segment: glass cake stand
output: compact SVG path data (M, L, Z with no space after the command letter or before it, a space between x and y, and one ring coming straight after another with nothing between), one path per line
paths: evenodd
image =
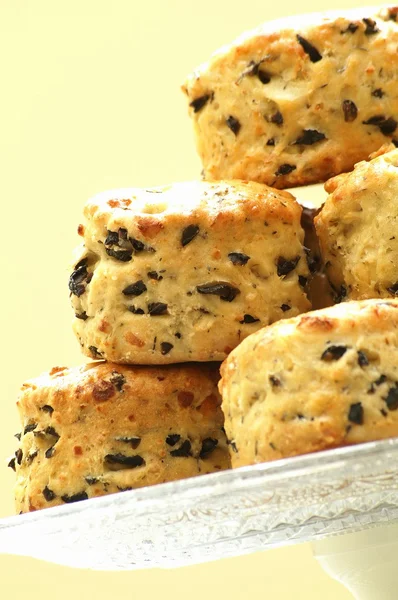
M398 547L398 438L282 460L116 494L0 520L0 552L28 556L72 567L102 570L127 570L157 567L175 567L250 553L281 545L312 541L316 557L323 567L362 600L388 600L397 598L398 570L395 566Z

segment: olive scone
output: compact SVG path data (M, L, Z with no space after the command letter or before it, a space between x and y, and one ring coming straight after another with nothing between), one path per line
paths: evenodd
M339 175L328 182L325 187L330 194L315 221L326 272L334 291L337 300L393 297L398 294L398 237L397 233L398 211L398 148L372 158L369 162L359 162L351 173Z
M213 183L199 182L181 183L162 188L122 190L104 193L90 200L85 208L86 223L79 228L84 244L69 280L69 288L75 313L74 329L85 354L119 363L152 364L221 360L249 334L274 321L310 310L310 304L304 291L310 274L303 244L304 233L300 225L301 208L289 192L281 192L260 184L238 181Z
M395 82L398 69L398 7L364 8L354 10L299 16L267 23L241 36L231 45L224 47L190 76L183 87L188 99L196 136L197 148L203 164L205 179L247 179L282 188L324 181L334 175L351 169L356 162L364 159L384 143L398 138L398 89Z
M17 436L20 445L9 465L16 470L16 509L25 512L131 489L227 469L230 465L217 386L219 378L218 364L148 367L115 365L110 363L98 362L72 369L58 368L24 384L18 403L22 430Z
M398 432L398 300L364 300L344 303L276 323L253 334L229 355L221 369L222 378L219 387L222 394L225 425L233 468L326 449L397 436Z

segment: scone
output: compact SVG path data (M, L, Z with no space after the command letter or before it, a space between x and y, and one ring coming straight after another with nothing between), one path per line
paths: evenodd
M398 238L397 231L398 209L398 150L394 149L369 161L357 164L353 172L339 176L329 181L325 187L330 194L315 221L327 275L334 290L337 300L394 297L398 292Z
M308 265L312 276L308 286L308 296L313 310L324 308L334 304L334 298L333 291L325 274L325 270L322 261L318 238L316 234L314 220L320 209L301 204L303 208L301 220L301 224L304 230L304 244L306 249Z
M85 354L119 363L152 364L221 360L249 334L278 319L299 314L311 308L304 291L309 275L303 243L304 234L300 224L301 208L289 193L274 190L260 184L244 182L188 182L161 188L120 190L102 194L89 201L85 208L86 223L78 228L85 241L70 278L69 287L75 315L74 329Z
M17 512L25 512L131 489L218 471L230 466L217 385L219 374L217 364L150 367L134 367L98 362L72 369L58 368L24 384L18 403L22 429L18 437L20 445L9 465L16 469L17 479L15 491Z
M398 66L398 24L396 20L398 8L364 8L354 10L299 16L267 23L243 35L232 44L223 48L191 75L183 87L187 96L195 131L198 152L203 163L205 179L247 179L282 188L324 181L334 175L351 169L356 162L362 160L384 143L398 138L398 92L396 77Z
M398 300L369 300L359 302L348 302L277 323L251 335L228 356L221 369L222 378L219 387L222 394L225 423L233 468L332 448L398 436Z

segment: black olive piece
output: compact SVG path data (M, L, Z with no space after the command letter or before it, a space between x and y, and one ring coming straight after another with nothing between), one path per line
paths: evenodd
M342 345L331 345L323 352L321 356L321 360L329 362L338 360L346 353L347 349L347 347Z
M87 476L84 479L88 485L93 485L99 482L99 479L95 477Z
M199 457L200 459L204 459L208 457L214 450L217 446L218 444L218 440L214 438L205 438L202 442L201 451L200 449Z
M387 407L390 411L397 410L398 408L398 384L395 384L395 386L391 387L388 392L386 397L382 399L384 399L387 405Z
M119 236L118 232L114 232L109 230L107 232L107 236L104 241L104 245L106 246L109 245L118 245L119 243Z
M143 280L140 280L136 282L127 286L127 287L122 290L122 293L126 296L138 296L147 291L147 288Z
M75 313L75 317L78 319L85 321L86 320L89 318L85 310L81 313Z
M161 342L160 346L161 348L161 354L164 355L168 354L172 349L174 347L173 344L172 344L168 342Z
M18 433L14 434L14 436L19 442L21 439L22 434L21 433Z
M189 106L193 107L194 113L195 113L199 112L207 103L213 95L214 94L206 94L204 95L199 97L190 102Z
M282 385L281 381L277 376L273 375L269 375L269 380L273 388L274 387L281 387Z
M354 102L350 100L347 99L342 101L342 108L345 122L351 122L355 120L356 119L358 114L358 110Z
M56 498L56 495L47 485L43 490L42 492L44 497L46 500L46 501L50 502Z
M109 464L117 464L133 468L139 467L145 465L145 461L142 456L138 455L131 456L127 456L120 453L114 454L107 454L105 457L105 461Z
M237 295L240 294L240 290L227 282L219 281L217 282L213 282L200 285L196 287L197 291L201 294L210 295L216 295L220 297L220 299L228 302L232 302Z
M136 307L132 305L128 307L128 310L134 314L145 314L143 309L139 308L136 308Z
M68 287L71 293L79 298L85 291L88 280L89 274L87 270L87 259L82 259L86 262L81 261L72 273L69 278Z
M359 366L364 367L369 365L369 361L367 356L366 355L363 351L358 351L357 354L358 358L358 362Z
M243 320L239 321L241 325L242 324L251 324L257 322L259 322L259 319L249 314L245 314Z
M260 69L260 67L263 61L260 61L256 63L253 61L251 61L248 68L242 73L242 77L246 75L249 76L257 76L261 82L261 83L266 84L271 81L271 75L267 71Z
M177 332L176 334L175 332L175 337L179 339L181 339L182 335L181 333Z
M116 387L117 391L122 391L123 386L126 382L124 375L116 371L112 371L111 377L110 378L110 382Z
M46 458L48 459L52 457L54 455L55 451L55 447L53 446L50 447L50 448L46 450L45 455Z
M387 118L382 115L376 115L361 123L368 125L373 125L379 128L382 134L387 136L393 133L396 129L398 124L396 120L391 117Z
M398 282L389 287L387 289L388 292L394 295L398 295Z
M285 304L280 305L282 306L280 307L283 312L287 312L287 311L291 310L291 306L287 304L283 303Z
M359 26L358 24L354 23L350 23L347 28L346 30L341 31L341 34L348 33L346 32L354 33L356 32Z
M112 257L122 262L127 262L131 260L132 256L132 251L128 250L114 250L110 248L106 248L106 252L108 256Z
M182 437L178 434L169 434L166 439L166 443L171 446L174 446L181 438Z
M154 303L150 303L146 306L148 306L148 311L149 315L154 316L163 315L167 313L168 304L160 302L156 302Z
M26 459L28 463L32 463L34 459L35 459L38 454L38 450L37 450L32 453L28 454Z
M298 276L299 285L304 288L307 284L307 278L301 275Z
M237 119L231 115L225 120L227 125L235 135L236 137L241 129L241 125L238 119Z
M102 352L99 351L97 347L93 346L89 346L88 348L90 352L94 359L95 358L102 358Z
M388 378L387 377L387 376L383 374L373 383L378 386L381 385L386 382Z
M174 450L170 451L170 454L174 457L187 457L192 456L191 449L191 444L189 440L185 440L180 447Z
M271 80L271 75L267 72L263 70L259 69L258 70L257 75L261 83L266 84L270 82Z
M16 458L14 457L10 459L7 466L15 471L16 471Z
M121 492L125 492L133 490L133 488L128 486L127 487L123 487L117 486L117 489Z
M138 253L144 251L146 247L144 243L143 242L131 237L129 237L129 240L132 245L134 250Z
M315 63L321 60L322 56L318 50L307 40L300 35L298 33L296 37L299 43L302 47L305 53L307 53L311 61Z
M147 274L149 278L158 281L160 281L164 278L155 271L148 271Z
M285 276L295 269L300 259L300 256L296 256L295 258L289 260L284 257L280 256L277 261L276 266L277 264L277 275L280 277Z
M396 129L398 124L396 120L391 117L378 125L380 130L383 134L387 136L390 135L395 132Z
M24 435L35 430L37 427L37 423L30 423L32 424L28 424L24 429L23 435L24 433Z
M275 139L273 138L271 138L267 140L266 145L269 146L275 146Z
M280 165L278 169L275 173L276 176L282 176L290 174L292 171L296 170L296 166L289 164L285 163L281 165Z
M57 440L57 442L60 437L60 436L53 427L49 426L44 431L45 434L55 437Z
M311 145L326 139L325 134L313 129L303 130L302 136L301 134L294 143L294 145Z
M359 403L354 403L350 405L350 406L348 414L348 420L353 423L360 425L364 424L363 423L364 410L361 402L357 402Z
M72 503L81 501L89 499L88 498L88 494L84 491L80 492L70 496L69 495L65 495L61 496L61 499L66 503Z
M385 94L381 88L377 88L371 92L371 94L373 97L382 98Z
M233 264L241 266L246 265L246 264L250 258L251 257L243 253L236 252L232 252L228 254L228 257Z
M190 243L199 233L200 229L198 225L191 224L185 228L184 229L181 236L181 245L184 247Z
M270 118L270 122L271 122L279 126L281 126L282 125L284 121L283 116L280 111L275 112Z
M365 32L364 30L365 35L370 35L378 33L380 31L377 27L376 23L373 19L367 18L362 18L363 22L365 23L366 27Z
M119 437L115 438L116 440L117 441L131 445L132 449L137 449L141 442L141 438L136 436L131 437L121 436L123 437Z
M228 441L228 443L231 447L234 452L237 453L238 453L238 449L236 445L235 441L231 440L232 441Z
M16 461L18 465L21 465L23 457L23 453L21 449L18 449L15 453Z
M74 270L76 270L83 266L87 266L88 262L88 258L86 257L85 257L82 259L75 265Z

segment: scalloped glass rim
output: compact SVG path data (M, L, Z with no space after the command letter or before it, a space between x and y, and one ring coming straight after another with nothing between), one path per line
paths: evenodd
M170 567L203 562L249 553L280 545L302 542L355 531L398 519L398 438L395 438L301 456L139 489L0 520L0 552L33 557L68 566L101 570L127 570L154 567Z

